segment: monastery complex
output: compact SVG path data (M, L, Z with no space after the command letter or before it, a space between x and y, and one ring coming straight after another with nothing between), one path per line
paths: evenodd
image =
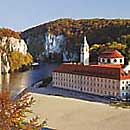
M89 64L89 46L87 42L86 37L84 37L84 41L81 47L80 59L80 63L65 63L61 64L58 68L54 70L52 74L53 80L53 86L55 87L72 90L99 95L104 96L112 96L117 97L124 98L130 94L130 65L124 65L124 57L121 53L116 50L108 50L101 53L98 58L98 64L92 65Z

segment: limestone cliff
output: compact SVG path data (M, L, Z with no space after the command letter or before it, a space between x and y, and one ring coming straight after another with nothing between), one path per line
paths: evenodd
M25 42L23 41L25 40L15 38L13 37L7 37L5 36L0 38L1 56L1 69L2 73L8 73L11 69L11 71L14 70L16 70L11 68L12 66L10 65L15 64L17 65L21 56L24 55L26 56L27 54L27 46ZM18 58L19 59L14 60L16 59L10 60L14 55L11 54L15 52L17 52L17 54L15 57L19 55L18 54L20 54ZM22 65L25 63L20 63L22 67ZM18 67L17 69L19 69Z
M52 57L57 58L53 56L60 55L61 57L63 62L74 61L75 61L79 58L78 57L77 53L73 51L74 52L70 52L67 47L67 41L65 37L66 36L59 34L61 35L56 35L48 33L46 33L45 36L45 44L43 44L44 48L44 53L43 51L44 56L48 57L48 59L51 54L51 58L54 58Z
M54 53L56 52L59 56L63 55L64 59L67 60L73 59L77 58L80 52L79 51L82 42L83 36L83 35L87 35L87 38L89 42L90 46L96 43L99 44L105 44L108 42L116 41L123 35L125 35L130 34L130 20L128 19L81 19L77 20L66 18L62 19L60 19L43 24L37 26L32 28L28 29L21 33L22 38L26 40L27 41L29 46L29 50L33 55L34 56L39 56L43 51L46 55L49 52ZM65 39L65 42L59 46L59 42L57 42L57 39L61 39L59 37L63 36L63 39ZM65 49L63 53L62 51L65 47ZM59 51L60 51L62 52L60 54ZM49 51L47 50L49 47Z

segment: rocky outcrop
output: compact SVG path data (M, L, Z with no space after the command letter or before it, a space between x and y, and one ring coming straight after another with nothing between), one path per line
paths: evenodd
M52 34L46 33L45 36L45 40L44 49L45 47L44 56L45 54L48 58L50 52L52 54L57 53L57 54L61 53L61 50L62 52L64 48L66 43L65 38L63 35L60 35L56 36Z
M21 53L25 54L26 56L27 52L27 46L25 42L23 42L25 41L21 39L17 39L13 37L10 37L10 39L9 37L7 41L9 45L9 51L19 51Z
M44 50L43 54L45 54L43 55L49 58L50 54L52 59L53 57L55 58L57 58L53 56L60 55L61 55L62 60L63 62L76 61L78 59L78 55L77 52L69 52L67 46L67 41L65 37L66 36L59 34L61 35L56 35L48 33L46 33L45 36Z
M19 53L27 54L27 46L25 42L23 42L25 41L21 39L17 39L13 37L3 37L0 42L1 44L3 49L7 49L9 52L16 51L21 52Z
M11 52L16 51L25 55L27 54L27 46L25 42L23 42L25 41L21 39L17 39L13 37L3 37L0 39L1 47L1 51L2 49L1 54L1 69L2 73L8 73L10 69L10 67L9 56Z

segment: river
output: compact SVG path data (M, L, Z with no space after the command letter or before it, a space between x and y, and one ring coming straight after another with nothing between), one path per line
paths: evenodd
M15 95L23 89L27 87L29 87L33 84L40 80L44 77L46 77L52 74L50 73L59 65L52 63L51 64L45 63L40 63L40 66L35 68L35 69L30 70L23 72L17 72L9 74L3 75L1 76L0 85L1 83L1 88L7 88L10 92L10 94L14 96Z

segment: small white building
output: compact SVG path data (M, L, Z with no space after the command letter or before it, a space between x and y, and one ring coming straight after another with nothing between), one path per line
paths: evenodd
M115 50L109 50L111 49L101 52L98 58L98 64L120 64L124 65L124 57L119 51Z

